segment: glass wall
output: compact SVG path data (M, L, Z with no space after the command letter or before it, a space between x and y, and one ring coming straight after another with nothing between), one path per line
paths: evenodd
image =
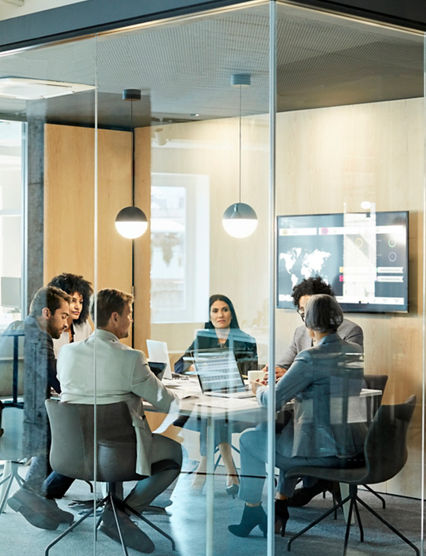
M28 551L39 553L78 515L67 507L73 498L87 499L94 496L86 483L63 499L48 498L44 481L49 474L50 430L44 402L46 398L58 399L61 388L56 376L56 360L62 343L70 337L67 328L70 311L68 302L55 292L50 296L40 289L61 273L74 273L94 281L94 228L93 224L95 181L95 41L90 39L3 55L0 60L0 105L2 220L1 251L1 287L0 392L2 407L0 454L2 472L0 491L0 532L2 552L12 554ZM90 523L82 534L87 547L93 542ZM47 493L52 497L60 497L62 486L58 483L59 490ZM78 235L78 229L85 229L84 237ZM67 432L63 438L73 438ZM54 283L66 289L65 284Z
M423 229L424 159L423 36L281 4L278 8L276 162L278 237L278 304L276 330L278 362L292 340L294 328L302 323L290 296L291 286L317 273L331 286L345 313L345 320L339 329L341 336L363 347L365 386L382 390L382 394L367 401L367 409L373 412L383 393L382 404L401 404L414 394L416 401L407 439L408 459L392 444L390 437L375 437L371 451L371 465L381 482L370 486L384 497L383 502L363 485L359 486L359 497L418 546L421 538L422 446L421 441L423 394ZM361 506L360 515L365 528L365 542L360 545L357 525L353 525L348 550L374 553L409 554L412 550ZM344 517L338 513L336 522L330 517L293 542L292 550L302 553L315 550L320 537L322 553L337 551L344 545ZM318 496L303 508L291 508L286 536L297 532L331 506L331 497L328 493L325 500ZM389 458L397 467L390 471ZM390 436L396 441L397 428Z
M4 405L1 428L0 542L8 555L36 548L39 552L107 495L113 494L125 544L134 551L192 555L282 553L290 538L354 490L347 482L359 483L359 498L420 548L422 504L423 310L424 118L423 35L280 3L256 3L148 24L6 55L0 58L0 128L25 126L27 139L18 164L25 168L23 201L11 207L24 215L22 237L11 231L0 241L5 254L1 275L22 279L23 313L2 322L0 395ZM50 551L119 555L122 550L110 499ZM292 553L336 554L342 552L350 502L293 542ZM366 536L362 545L354 522L347 552L406 554L413 550L361 506L359 512ZM227 234L222 217L228 206L235 217L237 202L253 207L258 227L246 238ZM120 209L135 206L143 211L149 224L145 234L132 240L121 236L113 224ZM60 473L43 484L49 443L44 397L57 398L60 388L65 406L50 403L55 467ZM49 308L45 299L27 315L36 290L64 272L54 283L71 295ZM257 379L257 398L224 395ZM344 318L327 296L327 308L317 309L315 293L331 293L343 308ZM288 477L295 464L324 467L319 483L311 467ZM380 405L403 404L412 394L416 397L407 408L376 411ZM265 365L276 366L276 380L266 386ZM91 283L99 311L88 316ZM407 440L393 446L411 416ZM369 452L374 461L362 459L368 429ZM374 431L389 416L391 431ZM54 356L58 357L59 384L55 381ZM129 517L130 507L149 521ZM82 478L94 483L93 495ZM8 170L2 157L0 175Z
M162 361L165 354L170 367L161 381L180 397L191 396L177 408L172 404L164 425L164 407L154 399L157 412L145 411L152 431L161 430L177 444L168 446L170 457L176 458L176 447L183 455L180 475L153 503L166 507L166 516L157 523L174 538L179 554L230 553L240 545L241 539L228 532L228 525L238 524L245 505L237 498L240 470L240 433L262 421L266 441L266 419L255 409L254 401L204 396L202 404L192 401L212 388L212 376L218 382L240 379L239 368L244 374L267 363L268 284L267 217L268 195L269 130L268 107L269 14L267 4L256 8L223 11L97 38L99 102L103 95L115 96L126 129L120 132L134 142L134 201L147 215L151 226L144 236L134 240L134 274L126 272L122 286L115 277L115 285L129 291L134 287L134 334L128 343L145 352L151 361ZM258 228L252 236L239 240L226 234L221 219L227 207L239 201L250 204L259 216ZM159 552L169 553L170 541L148 527L142 527ZM114 188L115 211L132 202L130 181L125 200L123 188ZM141 89L141 100L119 100L123 89ZM258 528L254 550L266 551L266 539ZM251 285L253 273L259 264L262 276L253 296ZM232 85L232 76L249 73L248 85ZM197 369L207 370L206 382L198 382ZM98 261L100 266L103 234L100 229ZM121 238L120 254L132 244ZM218 299L209 306L209 297L216 294L227 297ZM107 284L103 271L99 272L99 285ZM102 391L102 376L98 377L98 397ZM230 326L230 303L236 309ZM132 494L128 503L140 504ZM170 369L178 378L168 379Z

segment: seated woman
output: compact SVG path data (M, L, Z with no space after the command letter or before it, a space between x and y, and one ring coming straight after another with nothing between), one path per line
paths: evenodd
M70 316L68 322L68 328L63 332L59 338L53 340L55 356L57 359L62 346L66 344L83 340L87 338L92 332L92 328L88 320L90 306L90 302L93 291L92 284L81 276L69 273L63 273L56 276L49 282L48 286L55 286L61 289L71 296L70 309Z
M353 465L354 458L362 452L366 429L365 423L348 423L348 415L344 414L345 400L352 396L358 397L362 386L363 373L361 346L341 340L336 332L343 319L341 308L333 297L325 294L311 296L306 308L305 322L315 346L299 353L290 367L276 385L276 399L277 409L294 398L294 417L276 437L276 465L280 470L280 477L275 504L275 531L284 535L288 516L287 499L292 495L297 479L285 479L285 473L292 468L301 465L308 466L336 467ZM235 536L246 537L257 524L266 537L267 518L261 504L264 483L267 442L265 429L247 430L240 438L241 460L241 480L239 496L246 503L240 523L227 527ZM257 382L253 387L260 405L267 405L269 392Z
M210 319L205 325L204 330L198 331L195 339L175 367L175 371L180 368L183 372L193 369L192 361L197 352L217 349L232 350L236 358L240 371L257 368L257 348L255 339L247 334L240 330L234 307L230 299L223 295L217 294L211 296L209 300L209 313ZM233 496L238 492L239 478L232 458L231 447L232 424L224 421L216 421L215 426L214 444L219 448L227 474L227 493ZM201 459L192 485L196 488L201 488L204 484L206 468L206 426L202 423L200 431L200 451Z

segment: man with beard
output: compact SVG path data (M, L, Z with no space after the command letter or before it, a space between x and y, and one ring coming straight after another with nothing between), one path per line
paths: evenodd
M52 338L58 339L67 326L70 296L58 288L50 286L39 289L34 296L30 306L29 316L25 319L24 372L24 435L23 442L25 455L32 458L24 484L8 501L8 505L14 510L20 513L34 526L45 529L56 529L60 522L72 523L74 514L60 510L53 500L47 500L43 495L43 482L49 472L50 429L44 401L50 397L51 389L59 394L61 390L56 374L56 360L54 355Z

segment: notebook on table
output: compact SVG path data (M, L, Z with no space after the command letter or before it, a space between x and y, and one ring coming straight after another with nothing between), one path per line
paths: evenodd
M233 352L226 350L205 350L194 353L194 362L197 375L202 392L207 395L223 397L240 398L254 397L253 393L245 384L239 369Z

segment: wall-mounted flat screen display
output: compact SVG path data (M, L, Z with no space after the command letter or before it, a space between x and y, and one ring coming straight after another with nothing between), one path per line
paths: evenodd
M291 296L292 288L303 279L319 275L332 286L337 299L345 312L408 312L408 212L371 212L366 213L352 213L282 216L278 216L278 257L277 266L278 278L277 283L279 308L294 308Z

